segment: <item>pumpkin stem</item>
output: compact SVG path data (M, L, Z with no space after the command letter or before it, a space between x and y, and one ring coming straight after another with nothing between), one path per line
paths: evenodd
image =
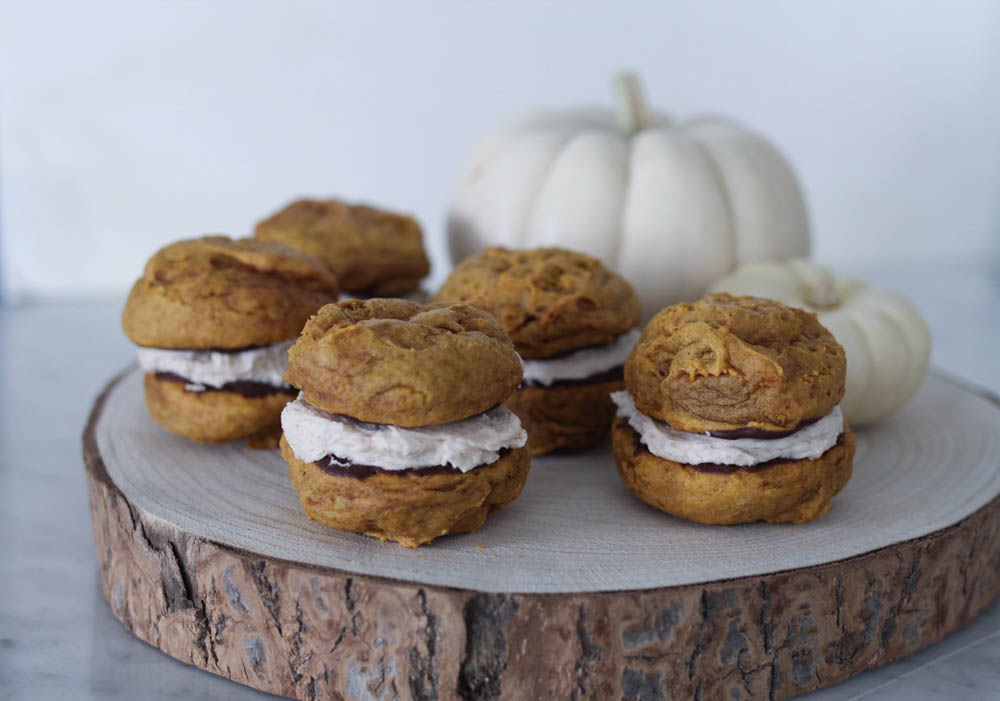
M622 130L628 134L632 134L647 127L650 121L637 74L630 72L625 72L615 76L613 80L613 87L615 94L619 125Z
M829 308L837 306L840 302L836 286L836 281L830 270L824 267L816 266L814 278L806 296L806 301L815 308Z

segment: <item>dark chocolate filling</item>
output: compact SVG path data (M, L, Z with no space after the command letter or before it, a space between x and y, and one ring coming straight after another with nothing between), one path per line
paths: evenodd
M569 386L580 386L606 383L624 380L624 366L618 366L584 378L576 379L568 379L558 380L548 385L535 381L527 380L522 383L522 387L538 387L542 389Z
M678 463L697 471L712 474L731 474L739 471L756 472L778 465L796 462L800 460L779 457L771 460L747 466L713 463L702 463L696 464ZM619 425L629 428L635 435L635 447L633 453L635 458L644 453L651 453L639 434L631 426L626 419L621 419ZM841 432L838 436L836 443L830 449L843 444L845 434Z
M436 466L420 466L398 470L390 470L378 466L358 464L340 458L334 455L330 455L312 463L331 476L363 479L379 473L408 474L419 476L460 473L463 471L449 463ZM505 448L499 451L498 461L510 452L510 448ZM485 463L465 472L467 474L494 463Z
M220 387L214 387L203 385L204 389L199 391L185 390L197 394L205 392L231 392L248 399L261 398L275 394L284 394L291 397L297 396L298 392L295 388L276 386L267 383L242 380L226 383ZM156 378L164 381L177 382L188 384L199 384L171 372L155 372Z

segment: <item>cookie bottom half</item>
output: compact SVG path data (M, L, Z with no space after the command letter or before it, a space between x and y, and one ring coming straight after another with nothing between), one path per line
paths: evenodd
M283 408L295 396L280 391L260 397L246 397L236 392L224 391L191 392L186 390L184 382L159 378L153 373L145 373L144 380L146 404L153 419L171 433L203 443L225 443L247 438L252 448L275 448L280 432L280 416Z
M528 435L527 447L533 455L540 455L559 450L573 451L585 449L599 443L607 437L617 409L609 397L611 393L624 388L624 381L612 381L603 383L559 385L548 387L521 387L505 403L519 418Z
M405 471L376 473L365 477L337 476L329 474L316 465L297 459L283 436L280 441L281 454L288 464L292 483L309 518L336 529L360 533L397 542L407 547L417 547L443 535L474 531L482 525L489 514L503 509L521 494L531 463L530 452L524 447L511 450L494 462L465 473L455 472L421 475Z
M709 472L653 455L641 442L639 434L624 420L617 420L612 430L613 451L619 473L628 488L642 501L669 514L704 524L727 525L760 521L801 523L822 517L829 511L832 498L846 485L851 476L856 440L845 421L842 439L818 458L776 463L755 470L739 469L726 473Z

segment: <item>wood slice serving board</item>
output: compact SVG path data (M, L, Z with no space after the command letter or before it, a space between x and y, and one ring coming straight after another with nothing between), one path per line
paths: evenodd
M114 380L97 401L83 439L93 524L105 593L116 616L137 636L178 659L268 692L308 699L552 699L788 698L917 651L967 623L1000 592L1000 403L940 376L929 376L917 398L895 418L859 433L854 476L825 518L809 524L706 527L669 517L633 499L619 480L607 445L581 455L536 458L522 497L474 534L444 538L416 551L325 528L305 518L277 451L251 451L242 446L201 446L171 436L152 423L144 407L140 373L133 368Z

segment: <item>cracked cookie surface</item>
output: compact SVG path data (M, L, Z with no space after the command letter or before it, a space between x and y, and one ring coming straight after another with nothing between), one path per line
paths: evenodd
M142 275L133 286L122 314L122 327L133 342L141 346L171 349L235 349L272 344L295 337L310 316L322 306L336 299L339 291L336 279L320 262L307 255L280 245L245 239L234 240L223 236L211 236L175 242L157 251L146 265Z
M639 322L640 306L635 291L627 281L592 257L562 248L546 248L519 250L491 247L457 265L434 298L439 301L462 301L485 309L495 315L524 358L545 358L581 348L607 344Z
M481 413L504 401L521 382L522 366L511 342L495 318L483 310L464 304L433 304L425 306L403 299L348 300L323 307L306 325L295 345L290 350L286 381L302 390L309 404L332 413L346 415L362 421L411 427L448 423Z
M625 381L639 411L667 423L676 430L695 432L756 428L767 431L788 431L826 415L841 401L844 391L846 361L843 349L813 313L755 297L739 297L712 293L699 302L678 304L661 310L646 326L625 365Z
M276 242L305 252L325 263L336 276L342 288L349 292L381 296L399 295L416 289L430 267L424 248L421 228L414 218L363 205L353 205L335 200L314 200L304 199L292 203L256 225L254 236L258 240Z

